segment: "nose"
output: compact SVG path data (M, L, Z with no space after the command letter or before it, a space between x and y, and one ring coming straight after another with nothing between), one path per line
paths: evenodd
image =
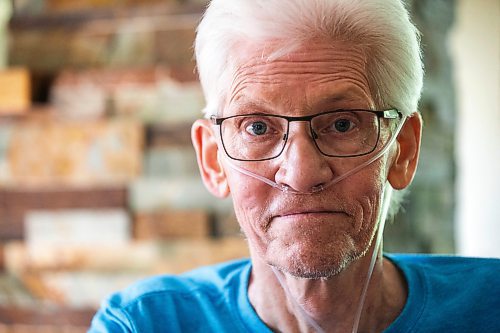
M279 167L275 175L275 182L280 185L284 185L298 192L310 192L315 190L328 183L333 179L334 173L327 159L316 147L310 134L307 123L295 123L293 127L291 122L290 126L288 142L282 154ZM292 134L292 127L294 130Z

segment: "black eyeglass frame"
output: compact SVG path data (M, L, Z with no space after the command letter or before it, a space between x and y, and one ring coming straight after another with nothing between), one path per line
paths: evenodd
M257 113L236 115L225 117L217 117L213 114L210 118L213 125L219 126L219 129L222 145L227 156L234 160L247 162L256 162L269 160L279 157L284 150L289 137L290 122L299 121L305 121L309 122L309 128L314 143L319 152L323 155L329 157L346 158L363 156L372 153L378 145L380 137L380 118L387 119L400 119L404 116L399 110L395 108L388 109L379 111L375 110L359 109L340 109L329 111L307 116L289 116ZM376 115L378 120L378 128L379 128L376 142L373 148L369 151L361 154L345 155L332 155L324 153L318 145L316 141L317 136L312 127L312 119L323 115L344 112L360 112L358 111L372 113ZM286 133L283 138L284 142L282 149L275 155L271 157L260 159L240 159L232 157L228 152L225 146L222 133L222 124L224 120L243 116L264 116L280 118L287 120L287 126Z

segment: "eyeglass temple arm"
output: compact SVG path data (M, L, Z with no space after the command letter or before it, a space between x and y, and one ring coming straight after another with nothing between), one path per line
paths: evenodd
M397 109L390 109L388 110L384 110L382 116L385 119L397 119L401 117L402 117L401 111L400 113Z

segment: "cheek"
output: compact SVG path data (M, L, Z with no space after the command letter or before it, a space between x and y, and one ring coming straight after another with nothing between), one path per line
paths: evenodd
M369 166L364 170L353 176L349 181L352 184L347 195L352 198L357 198L352 202L356 202L355 212L356 222L355 228L361 235L374 232L374 229L377 223L380 212L383 190L386 181L385 174L385 161L378 161Z
M249 237L254 234L260 234L265 230L269 220L269 197L274 189L268 185L232 170L226 174L229 184L235 212L238 221L245 235Z

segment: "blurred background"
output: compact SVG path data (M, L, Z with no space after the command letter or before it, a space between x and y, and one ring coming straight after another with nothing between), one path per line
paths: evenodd
M0 332L84 332L101 299L111 292L147 275L182 272L191 268L247 255L246 245L240 234L229 200L215 200L204 188L200 180L190 139L190 127L193 120L200 117L204 101L196 76L192 53L195 27L206 5L207 0L0 0ZM394 252L457 253L462 255L500 257L500 214L498 207L500 196L500 2L492 0L407 0L414 21L422 33L422 42L427 75L421 106L425 124L421 162L411 191L402 210L386 228L384 249Z

